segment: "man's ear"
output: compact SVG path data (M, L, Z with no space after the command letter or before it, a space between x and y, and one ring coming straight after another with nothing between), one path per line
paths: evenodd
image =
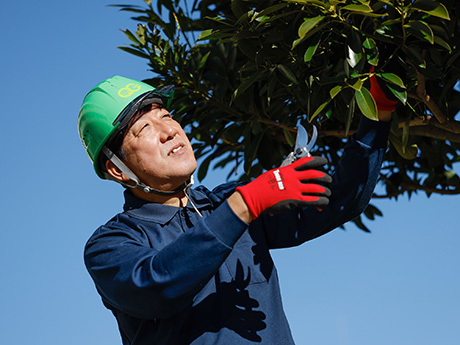
M131 180L110 160L108 158L105 164L106 170L108 173L109 174L117 180L121 182L127 182Z

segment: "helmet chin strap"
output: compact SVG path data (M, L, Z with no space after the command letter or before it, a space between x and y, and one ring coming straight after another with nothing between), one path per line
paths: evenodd
M172 196L177 194L181 192L184 192L187 198L190 199L187 192L194 183L193 176L185 183L180 186L176 189L172 191L163 191L155 189L142 183L136 175L123 163L121 159L116 156L111 150L104 146L102 149L103 152L114 165L126 176L131 180L137 184L135 186L123 182L117 181L126 187L138 189L150 194L155 194L163 196ZM196 208L192 201L192 205Z
M129 188L135 188L144 191L145 193L161 195L162 196L172 196L177 194L183 192L187 199L191 204L199 216L203 218L203 216L194 203L190 197L188 192L194 183L193 174L190 179L176 189L172 191L163 191L155 189L142 183L138 178L111 150L104 146L102 149L103 152L108 158L123 174L136 183L134 186L124 182L116 181Z

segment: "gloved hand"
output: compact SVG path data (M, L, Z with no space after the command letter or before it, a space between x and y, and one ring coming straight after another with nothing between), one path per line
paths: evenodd
M377 109L387 111L393 111L396 109L397 101L396 97L385 86L381 87L377 78L374 74L370 79L371 87L370 92L376 103ZM373 73L374 71L374 66L372 66L370 72Z
M329 189L321 184L333 181L329 175L316 169L323 166L327 163L327 159L320 157L304 157L289 165L268 171L246 185L237 187L236 191L240 192L251 214L252 219L256 219L262 212L278 213L287 210L299 207L316 206L324 206L328 204L331 193Z

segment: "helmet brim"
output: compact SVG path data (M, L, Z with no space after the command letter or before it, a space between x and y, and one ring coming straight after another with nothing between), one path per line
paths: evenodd
M113 126L117 128L115 132L124 131L130 122L134 115L135 115L143 108L151 104L159 104L169 109L172 98L174 91L174 85L169 85L167 86L161 87L143 94L139 96L132 101L128 104L114 121Z

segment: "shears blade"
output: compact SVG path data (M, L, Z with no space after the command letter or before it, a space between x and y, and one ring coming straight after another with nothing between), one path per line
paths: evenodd
M303 157L307 157L312 156L310 152L314 145L316 141L318 132L316 126L313 125L313 132L312 137L310 141L308 139L308 134L306 130L303 126L299 124L297 134L295 146L294 151L290 153L284 160L281 165L282 166L288 165L299 159Z
M309 156L311 156L310 152L316 142L318 133L317 129L315 125L313 125L313 134L311 139L306 146L306 151L308 152Z
M299 124L297 132L296 143L295 142L294 152L297 156L297 154L302 154L308 143L308 134L306 130L303 126Z

